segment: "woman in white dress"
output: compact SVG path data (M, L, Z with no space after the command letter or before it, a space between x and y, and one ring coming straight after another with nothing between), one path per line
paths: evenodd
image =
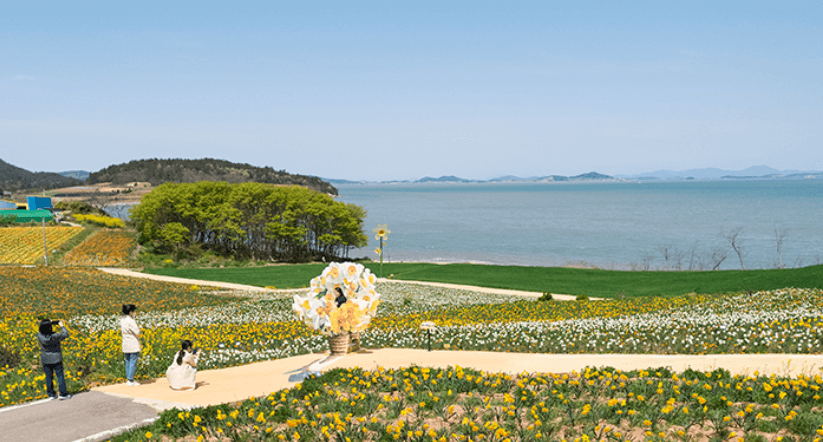
M201 351L200 349L192 350L192 342L184 339L181 343L181 349L176 355L170 366L168 368L166 374L171 388L175 390L194 389L195 385L196 367Z

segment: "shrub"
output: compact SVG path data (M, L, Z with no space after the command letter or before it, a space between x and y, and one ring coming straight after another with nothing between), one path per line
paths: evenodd
M584 294L579 294L581 295L577 295L575 299L578 301L589 301L589 297L588 296Z
M73 201L69 202L63 201L59 201L54 204L54 208L57 210L66 210L71 211L72 214L94 214L103 216L107 213L100 209L81 201Z
M21 363L21 359L20 355L16 352L10 349L4 347L0 347L0 368L5 367L13 368L17 367Z
M552 301L554 300L552 294L549 292L542 292L542 295L536 300L541 301Z
M15 215L6 215L8 216L4 216L0 217L0 227L5 226L14 226L18 223L16 223L17 216Z

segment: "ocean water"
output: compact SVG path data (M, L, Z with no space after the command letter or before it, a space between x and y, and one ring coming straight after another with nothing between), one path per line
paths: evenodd
M369 246L351 253L352 257L376 257L374 250L378 243L370 229L386 223L391 231L385 249L384 259L392 261L470 262L545 266L586 265L610 269L711 269L724 254L719 269L740 269L740 260L724 236L739 228L738 241L744 268L776 268L779 264L777 233L783 233L782 260L784 267L797 267L823 263L823 180L792 180L788 181L705 181L638 183L512 183L343 185L339 187L340 200L362 206L368 211L365 226L370 239Z

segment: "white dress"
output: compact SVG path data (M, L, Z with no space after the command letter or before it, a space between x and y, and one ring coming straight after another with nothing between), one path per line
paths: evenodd
M177 352L171 364L168 368L166 374L171 388L175 390L188 389L195 389L195 383L196 367L198 360L198 355L192 353L185 350L182 360L182 364L177 364Z

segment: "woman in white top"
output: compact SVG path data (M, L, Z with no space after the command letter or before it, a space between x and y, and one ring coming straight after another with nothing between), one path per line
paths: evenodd
M128 386L139 386L140 384L134 380L140 349L141 351L140 336L140 328L135 319L136 306L132 304L124 304L122 307L122 315L120 321L122 340L122 350L124 354L127 383Z
M190 389L195 389L196 366L201 352L200 348L192 351L192 342L184 339L181 343L181 349L176 355L170 366L168 368L166 374L171 388L175 390Z

